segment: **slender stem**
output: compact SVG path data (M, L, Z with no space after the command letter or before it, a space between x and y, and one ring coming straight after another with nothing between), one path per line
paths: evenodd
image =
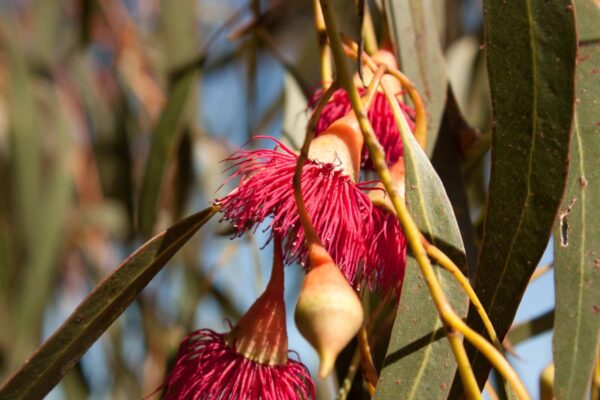
M597 356L596 363L593 376L592 378L591 393L591 400L600 400L600 348Z
M330 42L338 73L338 78L347 91L353 108L365 137L365 142L376 170L390 198L405 233L409 245L425 279L442 321L446 327L454 328L465 336L478 350L482 352L513 386L520 399L529 399L527 392L514 371L497 349L465 324L462 320L454 311L448 302L441 286L435 275L433 268L421 241L421 234L403 202L397 193L392 181L391 175L385 161L383 150L378 142L372 127L362 107L361 101L349 71L344 52L331 6L331 0L321 0L322 9ZM472 393L479 388L466 388L467 393ZM458 362L462 363L464 359L455 353ZM472 382L467 378L463 377L463 381ZM461 371L467 368L463 366Z
M394 76L400 83L411 99L415 110L416 119L415 126L414 135L417 140L423 149L425 149L426 143L426 131L427 133L426 118L427 120L424 104L420 96L413 83L401 72L388 66L387 72ZM358 50L356 44L348 38L343 38L345 51L352 57L358 57ZM362 56L363 60L372 70L376 70L378 66L371 57L363 53Z
M360 362L361 358L361 353L360 348L358 345L353 356L350 364L345 378L341 385L336 399L339 400L346 400L347 397L350 391L355 377L358 370L358 366Z
M529 283L531 283L547 273L552 270L554 264L550 263L542 266L536 269L536 270L532 275L530 279Z
M361 356L362 363L364 370L366 380L374 386L376 386L378 381L378 376L377 371L372 358L371 351L368 339L368 335L364 324L359 331L358 336L359 345Z
M319 0L313 0L314 9L315 25L318 37L319 55L322 85L323 90L326 90L331 84L333 82L332 75L331 52L327 43L327 35L321 7Z
M448 256L435 246L431 244L422 236L422 242L429 257L453 275L466 293L481 318L492 341L501 352L503 348L499 340L493 325L483 306L477 296L468 279L457 266Z
M301 185L302 169L305 162L307 161L310 144L312 140L317 123L324 107L335 90L336 85L332 84L326 91L321 98L310 119L303 144L297 162L294 174L293 181L294 193L301 223L304 230L307 243L322 244L315 230L310 217L307 211L302 193Z
M446 330L446 335L449 341L451 347L456 358L460 377L468 399L476 399L478 400L482 398L479 388L463 344L463 336L454 330L450 331Z

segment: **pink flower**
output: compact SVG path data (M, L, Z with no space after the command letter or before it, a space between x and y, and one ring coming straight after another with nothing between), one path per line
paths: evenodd
M358 288L363 278L369 288L384 291L399 290L403 278L406 259L406 246L403 232L398 221L373 205L366 192L376 189L373 181L355 183L334 164L309 161L304 165L301 185L306 207L316 231L327 251L332 257L350 284ZM278 235L284 238L284 257L287 264L300 263L306 267L308 263L304 232L299 220L292 181L298 156L275 139L270 138L278 144L274 150L240 150L229 158L236 170L231 178L240 177L240 184L232 193L218 200L225 219L233 224L236 230L236 236L240 236L247 230L256 229L257 225L271 216L271 236Z
M373 103L368 113L369 119L377 136L379 141L384 149L388 166L393 164L403 155L402 140L392 112L383 93L377 92L374 96ZM345 90L338 88L334 93L322 112L315 131L316 135L327 130L332 123L347 114L352 108ZM399 103L410 127L411 131L414 131L415 125L414 121L415 117L415 112L411 107L403 103ZM373 170L366 147L363 147L362 154L362 164L365 169ZM309 103L312 108L317 104L322 95L322 91L318 90ZM359 93L361 96L366 94L366 89L359 87Z
M225 343L225 334L219 334L207 329L194 332L186 337L181 344L177 356L175 365L168 378L165 391L165 399L192 399L196 400L203 399L260 399L264 400L315 399L315 386L306 367L298 361L289 360L285 365L275 365L261 364L238 353Z
M304 231L299 220L292 181L297 160L297 155L274 139L278 146L273 150L238 151L229 159L237 169L233 176L241 179L237 189L217 201L221 205L225 220L230 221L234 226L238 236L250 229L254 228L268 217L273 216L271 224L271 236L275 234L285 238L284 248L285 262L289 264L299 262L306 267L307 259ZM373 218L373 204L364 191L372 190L373 182L354 183L350 177L342 172L338 165L309 161L303 167L301 185L306 207L316 231L325 247L349 282L357 286L363 277L369 281L370 277L365 275L358 267L365 263L377 234Z
M406 239L400 223L397 217L393 214L383 209L378 206L374 206L373 211L374 223L377 228L377 234L372 246L365 269L365 273L373 276L372 280L384 289L388 289L398 295L400 294L401 286L405 276L406 256Z
M265 291L227 334L219 334L207 329L195 331L182 341L177 356L175 365L168 377L165 387L165 398L174 400L201 399L232 400L236 399L263 400L277 400L314 399L316 395L315 386L306 367L299 362L289 359L284 297L284 278L281 240L276 236L274 261L270 280Z

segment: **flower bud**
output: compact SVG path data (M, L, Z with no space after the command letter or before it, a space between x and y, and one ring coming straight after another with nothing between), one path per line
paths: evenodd
M356 334L362 325L364 317L362 306L360 300L323 246L315 244L309 244L309 257L311 268L305 278L295 312L295 320L300 332L317 351L320 358L320 365L318 376L323 379L330 373L334 366L337 356Z
M334 122L316 138L311 143L309 151L309 159L323 163L331 163L335 165L339 165L343 170L345 174L351 177L354 182L358 179L360 172L361 154L364 140L357 120L353 112L349 112L348 114Z

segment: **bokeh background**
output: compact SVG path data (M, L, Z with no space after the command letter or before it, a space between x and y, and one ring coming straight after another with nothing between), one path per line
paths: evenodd
M13 372L46 336L50 335L99 281L154 233L166 228L180 218L205 207L228 191L225 157L242 146L255 147L265 143L250 139L255 135L273 135L293 147L302 141L307 115L306 100L320 83L311 1L274 0L6 0L0 1L0 382ZM147 396L160 386L181 338L196 328L227 330L227 320L235 321L264 289L273 254L262 229L232 241L229 227L214 220L189 242L48 396L52 399L126 399ZM437 1L438 27L455 95L467 121L488 138L490 113L481 22L481 6L478 0ZM511 360L535 399L538 395L538 378L543 367L551 361L550 332L516 345ZM470 214L475 227L481 227L489 163L486 150L462 168L469 190ZM293 310L303 272L294 265L286 270L286 293L291 347L314 372L318 358L298 333L293 322ZM517 323L543 315L553 309L552 273L543 275L530 286L517 316ZM337 10L345 32L356 37L357 19L353 8L339 0ZM320 399L335 398L336 378L318 382ZM374 10L374 21L379 33L382 20ZM550 249L541 262L545 265L553 261ZM381 5L370 1L372 11Z

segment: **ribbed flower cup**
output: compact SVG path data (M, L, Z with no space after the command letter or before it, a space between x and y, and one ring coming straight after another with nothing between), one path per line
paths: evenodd
M165 399L224 400L244 399L255 400L282 400L315 399L316 393L315 386L306 367L299 362L288 358L288 344L283 293L284 287L282 254L280 240L275 238L275 253L271 277L267 288L229 333L221 334L205 329L196 331L186 337L180 345L175 364L165 384Z

